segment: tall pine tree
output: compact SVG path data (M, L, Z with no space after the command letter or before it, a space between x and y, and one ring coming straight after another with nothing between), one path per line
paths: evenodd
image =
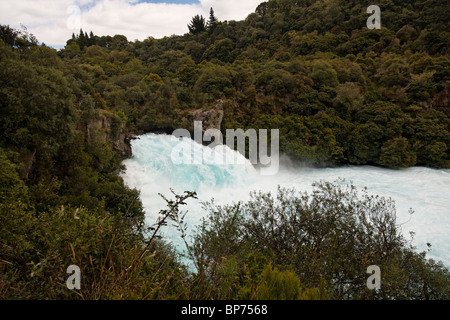
M218 21L214 14L214 11L212 7L210 9L210 14L209 19L207 23L207 28L209 31L213 31L215 28Z
M91 29L88 39L88 46L91 46L96 44L96 40L95 36L92 31Z
M86 36L82 29L80 29L80 33L78 39L78 45L79 45L81 50L83 50L83 49L87 44L87 33Z
M188 24L189 31L193 34L197 34L206 31L207 27L206 22L204 17L200 15L197 15L193 17L190 24Z

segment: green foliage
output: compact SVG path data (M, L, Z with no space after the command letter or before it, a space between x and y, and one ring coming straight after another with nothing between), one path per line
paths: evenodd
M50 157L56 154L63 145L71 141L76 121L76 116L68 81L59 70L37 66L25 61L15 61L1 60L0 65L0 108L3 118L0 130L3 143L15 146L16 149L35 151L42 157Z
M26 28L22 26L22 30L16 30L12 28L8 25L0 25L0 38L4 44L10 47L19 49L21 51L37 46L38 40L31 34L29 34Z
M223 97L230 97L232 93L232 76L230 71L223 67L219 66L208 66L203 69L194 87L194 90L197 96L197 99L201 102L205 101L210 102L214 101Z
M314 84L316 88L328 87L336 87L338 84L338 80L336 71L331 67L331 65L324 61L319 61L314 62L312 66L312 70L309 76L314 80Z
M60 52L41 44L26 30L0 26L0 219L0 296L7 298L111 298L198 299L281 298L448 299L448 273L442 266L407 247L394 228L391 202L366 196L357 201L355 192L322 185L316 195L295 195L287 191L280 192L281 207L269 195L258 195L248 203L214 210L197 235L191 248L198 271L190 274L180 261L178 253L159 239L152 240L146 257L133 272L126 271L144 245L143 210L138 191L128 189L118 175L123 157L129 156L128 142L132 135L150 131L169 132L186 124L190 112L225 98L223 128L280 129L280 149L294 160L319 166L366 164L400 168L416 165L443 168L450 168L450 128L448 102L450 61L448 55L448 3L442 0L390 1L382 2L382 30L366 30L366 6L356 1L317 1L271 0L262 3L243 21L218 21L211 7L208 23L200 14L192 18L187 35L130 42L124 35L100 36L80 30ZM63 284L67 263L84 263L88 286L79 296L67 291ZM363 288L367 263L376 263L385 270L384 287L376 294Z
M189 31L193 34L198 34L202 32L206 31L207 25L205 20L203 16L197 15L193 17L189 25L188 24Z
M368 194L366 190L358 191L354 187L322 182L315 185L316 189L310 194L287 189L280 189L277 195L254 193L252 199L245 203L223 206L208 205L209 216L200 227L194 242L197 263L202 273L211 277L218 288L223 278L216 279L216 274L231 262L242 272L232 272L235 278L235 286L240 287L243 297L267 299L298 299L302 298L341 299L448 299L450 278L447 269L441 264L425 258L426 253L418 253L401 234L395 216L395 206L392 200ZM383 269L383 287L375 293L366 288L366 268L373 263ZM265 259L253 260L263 271L250 273L249 255L256 252ZM267 263L277 268L267 267ZM421 288L418 283L425 284Z
M57 210L37 215L21 206L9 207L1 205L1 229L3 246L0 252L3 260L8 262L0 280L2 291L0 295L5 299L41 299L45 298L72 299L77 298L76 293L65 288L66 268L73 264L82 266L83 288L78 294L85 299L99 299L118 291L120 287L118 266L127 264L134 249L133 240L134 235L130 234L121 220L105 213L98 214L82 209L70 209L62 207Z
M217 59L225 63L229 62L233 62L235 58L233 52L234 48L234 44L232 40L228 38L226 38L217 41L209 47L206 51L203 56L204 59L209 60Z
M303 289L298 278L294 272L290 270L282 271L272 267L270 264L264 267L257 287L253 289L254 293L247 289L245 293L250 298L256 300L327 300L328 298L327 294L323 287L318 288ZM320 283L323 285L323 281Z
M210 8L210 12L209 19L207 23L207 27L209 31L214 31L215 28L217 23L218 23L218 19L215 16L213 8Z
M380 163L388 167L398 168L401 167L405 168L408 167L416 165L416 157L415 153L411 151L411 147L406 139L402 137L398 137L388 141L382 146L380 159Z
M269 70L263 72L256 80L256 86L262 91L266 94L273 94L278 97L284 97L292 93L295 87L295 81L291 74L285 70L279 69Z
M77 79L84 79L79 85L89 82L91 94L100 94L108 108L122 110L128 118L130 127L144 131L171 132L184 123L182 112L210 105L219 99L229 99L240 107L224 111L224 124L237 124L249 128L279 129L288 136L281 145L281 151L288 154L297 161L321 165L368 164L392 167L418 165L448 168L449 159L449 131L447 103L449 73L448 46L445 14L449 11L443 0L436 0L431 3L420 1L389 1L382 5L383 25L382 30L368 30L365 26L367 16L364 5L354 1L317 1L271 0L261 4L245 21L218 21L211 7L208 23L201 15L194 16L189 25L190 33L158 40L151 38L130 43L121 35L99 37L82 31L73 37L59 54L66 61L73 61L75 66L84 65L99 68L82 75L76 74ZM394 154L392 140L399 137L406 138L411 150L400 155L406 148L396 148L398 156L406 160L387 159ZM310 131L291 125L292 121L283 122L278 118L308 117L293 121L303 123ZM333 119L332 125L323 121L324 114ZM444 117L433 117L435 111L445 113ZM430 127L425 129L423 121L429 121ZM48 54L44 51L36 56Z
M17 165L10 160L7 153L0 147L0 200L3 204L9 201L15 201L28 202L28 195L27 188L24 182L20 179L19 174L19 169ZM9 156L12 157L17 156L17 154L10 153Z

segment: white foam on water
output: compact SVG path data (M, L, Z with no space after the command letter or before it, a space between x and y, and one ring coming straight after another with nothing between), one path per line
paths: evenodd
M186 191L197 191L198 200L190 199L181 210L189 210L184 221L193 229L207 213L202 208L201 203L213 199L216 205L221 205L250 200L250 191L259 190L276 194L278 186L289 188L293 187L300 191L313 191L312 183L322 180L332 182L344 178L346 183L351 183L360 189L367 187L369 193L393 199L396 205L397 222L406 238L410 238L409 232L415 232L413 243L419 251L427 250L427 243L432 243L432 248L427 257L443 261L446 266L450 266L450 170L441 170L419 167L397 170L386 169L369 166L352 166L336 168L321 168L295 167L286 163L281 165L278 174L271 176L261 176L250 162L237 152L227 148L212 150L189 139L178 139L169 135L146 134L132 141L133 158L123 161L126 169L122 174L125 182L129 187L140 190L142 202L146 212L146 220L150 225L157 221L159 210L166 208L166 202L157 194L161 193L169 199L173 198L170 189L180 194ZM165 235L177 246L182 244L179 234L167 228ZM226 164L223 157L237 159L239 164ZM203 154L203 164L195 164L195 155ZM409 214L410 208L414 211L413 215Z

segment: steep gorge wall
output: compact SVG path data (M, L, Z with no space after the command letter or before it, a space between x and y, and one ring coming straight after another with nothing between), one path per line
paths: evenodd
M113 114L101 112L98 117L90 121L86 124L85 131L87 142L89 143L94 137L106 143L111 143L114 150L124 157L130 157L132 153L130 142L133 135L126 127L126 121Z

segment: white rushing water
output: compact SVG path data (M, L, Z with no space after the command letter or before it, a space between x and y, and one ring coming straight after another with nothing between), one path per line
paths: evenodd
M147 134L132 141L133 158L123 161L126 169L121 175L129 187L139 189L146 214L146 220L150 225L155 222L161 209L165 208L165 202L158 194L160 193L169 198L173 199L170 189L180 194L188 190L197 192L198 200L190 199L182 210L188 210L185 220L190 227L198 225L206 213L201 207L201 202L214 200L217 205L231 204L235 202L248 200L250 191L259 190L276 194L277 187L293 187L301 191L311 191L313 183L321 180L333 182L341 178L361 189L367 187L369 193L391 198L396 202L397 222L406 238L410 240L410 231L415 233L413 243L420 252L427 249L427 241L433 245L427 257L442 261L446 266L450 266L450 170L440 170L418 167L399 170L393 170L367 166L353 166L321 169L302 167L295 168L286 162L281 164L278 174L273 176L263 176L245 159L241 159L244 164L234 165L216 165L213 160L220 155L211 153L211 149L200 145L188 139L178 140L168 135ZM196 152L205 152L210 161L201 165L185 164L174 164L172 154L174 149L181 146L191 148ZM175 246L182 244L177 234L166 231L166 236L174 241ZM227 148L227 156L243 157ZM410 208L414 211L412 216L409 212Z

